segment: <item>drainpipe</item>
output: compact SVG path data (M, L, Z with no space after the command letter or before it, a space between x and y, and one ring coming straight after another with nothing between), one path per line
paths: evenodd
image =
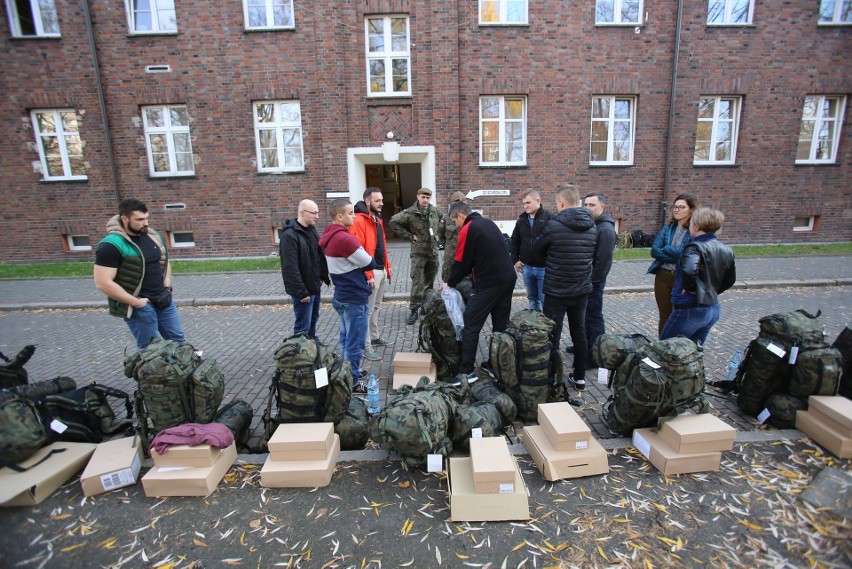
M104 127L104 134L107 152L107 156L110 164L110 171L114 194L117 204L121 201L121 197L117 179L117 170L111 141L109 124L106 107L103 89L99 71L99 64L97 56L96 45L88 3L88 0L83 0L83 9L89 40L92 57L94 75L102 120Z
M663 190L661 205L661 212L662 222L665 223L667 207L667 197L669 192L670 166L673 142L673 130L675 110L677 76L681 39L681 34L683 11L683 0L678 0L678 7L676 25L676 30L671 80L671 88L668 132L665 159L665 168Z

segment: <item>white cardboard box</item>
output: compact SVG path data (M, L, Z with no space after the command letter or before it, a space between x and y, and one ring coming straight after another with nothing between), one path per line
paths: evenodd
M678 453L694 453L732 450L736 435L736 430L714 415L708 414L684 414L663 423L659 433L663 441Z
M163 454L159 454L155 451L151 449L151 458L156 466L165 467L195 467L199 468L212 466L219 457L223 450L208 444L202 444L193 446L187 445L176 445L172 446Z
M80 480L84 496L91 496L136 484L140 473L143 452L141 441L138 437L127 437L98 444L92 456L82 474Z
M476 493L474 486L471 458L459 457L449 459L450 507L450 520L455 521L499 521L526 520L530 519L528 491L516 462L513 457L514 466L514 492L505 494L489 494L485 500L483 495Z
M435 364L431 364L427 371L420 373L399 373L395 372L392 379L392 389L396 390L403 385L411 385L412 387L416 386L420 379L424 376L428 377L431 383L435 382L437 378L437 369Z
M666 475L671 475L710 471L719 471L721 464L721 452L687 453L677 453L662 440L659 435L650 428L633 430L633 445L659 470Z
M155 466L142 477L142 483L146 496L150 497L171 496L206 496L212 493L233 464L237 457L236 445L232 444L222 451L212 466L204 467L165 467Z
M514 489L516 462L509 452L506 440L502 437L470 438L470 455L473 473L473 479L475 491L480 494L496 494L513 493Z
M568 402L558 402L556 403L546 403L538 405L538 422L556 450L563 451L581 450L588 448L591 432L588 426Z
M327 459L334 444L334 428L333 423L327 422L319 423L295 423L279 424L268 443L269 454L272 459L278 461L322 461Z
M841 435L848 438L852 438L852 401L842 396L810 396L808 402L809 404L808 411L826 425Z
M605 474L609 472L607 452L593 436L589 439L587 448L579 450L560 451L555 448L541 426L524 426L523 435L523 443L544 478L551 481L569 478L575 478Z
M327 457L321 460L307 460L303 461L285 460L275 460L270 453L261 470L261 483L264 487L275 488L295 487L310 488L328 486L333 475L340 452L340 436L334 433L332 446Z
M836 431L830 426L820 420L820 416L815 414L810 411L797 411L796 418L796 428L807 435L823 447L839 458L852 458L852 438L846 437Z
M87 443L57 442L40 449L29 458L18 465L29 470L20 473L8 468L0 468L0 506L27 506L39 504L83 468L95 450L96 445Z

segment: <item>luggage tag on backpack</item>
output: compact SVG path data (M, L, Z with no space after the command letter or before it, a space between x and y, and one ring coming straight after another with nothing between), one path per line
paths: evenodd
M608 382L609 370L602 368L598 368L597 381L600 384L607 384Z
M427 454L427 472L439 472L443 471L443 456L440 454Z
M767 346L767 350L768 350L776 355L780 358L784 357L786 351L782 348L771 342Z
M756 418L757 418L760 424L762 424L771 416L771 412L766 407L762 412L758 414Z
M316 386L317 389L321 388L329 384L328 373L327 369L328 368L324 367L314 371Z
M471 439L481 439L483 434L482 432L482 428L472 428L471 431Z
M53 419L49 425L52 430L59 434L62 434L69 427L57 419Z
M796 363L797 357L799 352L799 348L798 345L794 345L791 349L790 351L790 355L788 361L789 364L792 365Z
M652 360L648 357L645 358L641 360L641 361L653 369L660 369L661 366Z

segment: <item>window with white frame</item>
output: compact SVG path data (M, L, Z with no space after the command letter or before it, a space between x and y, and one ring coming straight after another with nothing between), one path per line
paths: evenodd
M258 101L253 104L258 172L273 172L304 171L304 160L300 105L300 101Z
M482 96L480 100L480 165L487 166L514 166L526 164L526 97L518 96Z
M821 0L818 24L823 25L837 24L846 25L852 24L852 0Z
M709 0L707 21L708 25L743 25L750 24L752 20L754 5L754 0Z
M410 77L410 60L409 19L405 16L378 16L366 18L365 26L366 40L367 80L368 96L411 96Z
M269 29L294 28L293 0L243 0L246 29Z
M33 110L31 114L44 180L82 180L87 179L87 175L83 155L83 145L79 132L77 117L75 111L68 109Z
M629 165L633 163L633 153L635 129L635 111L636 101L635 97L608 96L594 96L592 100L590 164L595 165Z
M185 105L171 105L169 106L150 106L142 108L143 121L150 173L151 176L170 176L193 175L194 171L188 112Z
M89 235L67 235L66 237L69 251L91 251L92 249L91 240Z
M57 13L54 0L6 0L6 6L10 21L11 33L13 37L58 37L60 33Z
M527 0L479 0L479 24L498 24L502 25L525 24L528 22L528 4Z
M601 25L630 25L634 26L642 23L642 0L596 0L596 24Z
M797 150L796 163L835 163L846 101L846 96L809 96L805 98Z
M814 230L815 222L815 216L794 216L793 231L796 232L809 232Z
M177 31L176 13L174 4L174 0L127 0L128 19L131 33L173 33Z
M715 96L717 97L699 97L694 158L694 164L731 164L735 163L741 101L740 97Z
M194 236L193 231L173 231L169 233L170 237L170 245L176 248L195 247Z

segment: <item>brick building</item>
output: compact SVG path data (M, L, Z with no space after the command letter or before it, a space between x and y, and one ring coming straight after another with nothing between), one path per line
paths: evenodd
M276 250L276 230L305 196L324 206L331 197L359 198L367 184L384 187L386 215L411 204L420 185L436 188L435 202L443 208L451 191L489 190L472 202L509 231L520 209L518 190L539 187L549 208L556 184L573 181L586 191L605 191L621 230L657 231L674 196L685 191L726 212L724 236L728 242L798 242L852 240L852 131L846 111L852 87L852 8L838 0L710 0L706 1L590 0L583 2L369 0L354 2L282 0L82 0L7 0L1 5L8 24L0 73L4 105L0 108L1 254L5 262L90 258L120 197L138 197L150 206L153 226L168 232L178 258L265 255Z

